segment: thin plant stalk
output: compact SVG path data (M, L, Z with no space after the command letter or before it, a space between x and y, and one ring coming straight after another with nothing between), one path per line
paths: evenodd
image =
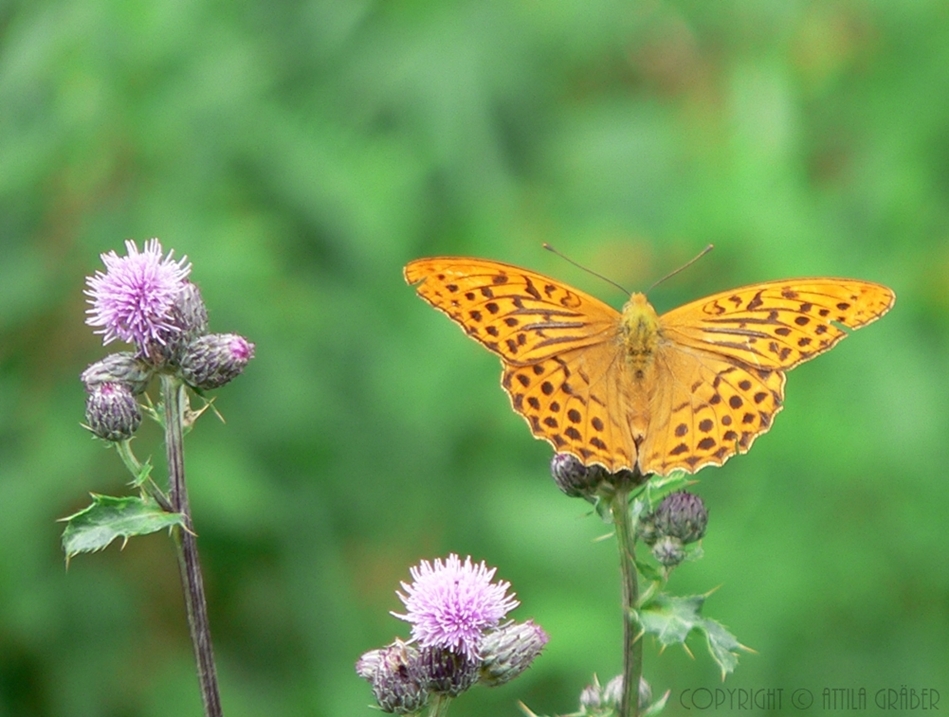
M114 443L116 449L127 468L133 476L135 476L136 484L139 484L142 466L135 456L131 449L130 440L125 440ZM170 503L168 498L154 482L150 476L149 476L142 485L148 494L158 503L161 508L167 512L176 512Z
M169 498L173 510L182 514L185 520L185 529L174 528L175 541L188 621L195 657L205 717L223 717L212 646L203 581L199 561L195 534L192 529L192 523L185 481L183 443L184 412L186 405L184 385L178 378L162 374L161 379L167 459L169 474Z
M429 717L443 717L447 714L448 708L452 700L446 695L436 693L432 695L428 713Z
M638 578L634 558L635 543L631 527L629 504L629 487L623 486L616 489L610 506L619 550L622 585L623 627L623 688L618 717L637 717L639 713L639 687L642 671L642 642L637 618L638 586Z

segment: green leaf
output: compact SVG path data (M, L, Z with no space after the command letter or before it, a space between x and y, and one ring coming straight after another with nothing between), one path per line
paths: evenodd
M120 498L91 494L93 501L90 506L62 520L66 525L62 538L63 547L67 560L80 553L102 550L118 537L126 540L131 536L148 534L177 525L184 526L184 519L180 513L167 513L152 498L128 497Z
M142 464L141 464L137 473L131 482L131 486L134 488L139 488L149 479L152 468L150 457Z
M640 626L643 632L654 635L664 647L673 644L685 644L686 639L692 630L697 630L706 636L710 654L721 670L723 679L734 670L737 665L739 650L752 651L737 640L721 623L700 614L707 595L678 597L660 594L637 612Z
M697 479L690 475L681 471L676 471L667 476L655 476L650 479L635 496L634 505L634 517L638 519L643 514L653 511L666 496L698 483Z

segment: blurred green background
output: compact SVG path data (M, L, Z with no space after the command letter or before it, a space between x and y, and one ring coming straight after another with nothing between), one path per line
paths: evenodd
M824 688L868 689L893 688L937 688L949 700L949 179L949 10L944 2L527 0L272 2L9 0L0 7L0 716L176 717L201 714L172 547L160 534L64 564L56 520L87 504L89 491L122 494L127 477L116 455L84 432L81 369L107 352L84 324L84 277L100 267L99 253L154 236L192 261L216 331L238 331L257 343L257 357L216 399L226 425L210 416L187 437L187 463L227 715L370 715L371 690L352 670L358 654L407 633L394 592L412 564L454 551L495 565L523 602L513 617L536 619L552 636L547 650L524 677L494 691L477 687L452 706L452 715L517 715L519 699L539 713L569 712L594 672L606 681L621 667L616 547L584 502L562 496L548 477L548 446L534 440L498 385L499 362L416 297L400 276L407 259L443 253L491 257L549 273L620 306L626 297L540 249L543 240L630 288L643 289L712 241L714 253L649 295L659 310L744 283L802 275L843 275L884 282L899 296L891 314L790 375L786 409L749 454L698 476L711 517L703 561L680 568L670 587L681 594L717 589L705 608L752 648L724 687L810 689L819 709ZM695 657L646 644L646 673L657 692L679 690L722 685L698 638ZM164 455L152 425L135 441L139 455Z

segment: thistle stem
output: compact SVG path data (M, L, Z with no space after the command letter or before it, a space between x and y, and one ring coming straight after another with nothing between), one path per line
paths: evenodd
M184 593L187 616L196 661L205 717L223 717L212 647L203 582L185 482L183 442L184 409L186 405L185 390L181 381L171 376L163 375L161 379L167 459L169 474L169 497L173 510L184 515L185 529L175 527L174 532L180 574Z
M444 717L447 713L449 704L451 703L451 698L446 695L435 693L432 697L429 707L429 717Z
M624 654L623 665L623 688L618 717L637 717L639 713L639 685L642 672L642 641L639 637L637 613L638 591L637 572L634 559L635 542L631 527L629 504L629 487L619 487L614 495L610 506L619 550L622 583L623 635Z
M148 495L152 497L165 512L176 512L173 508L167 497L154 482L149 475L142 484L141 477L142 466L132 451L129 439L115 443L116 448L120 456L127 468L133 476L135 485L143 486Z

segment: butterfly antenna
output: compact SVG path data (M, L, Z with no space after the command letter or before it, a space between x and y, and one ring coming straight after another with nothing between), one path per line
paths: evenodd
M645 293L647 294L654 288L661 283L681 272L696 262L708 253L714 248L714 244L708 244L701 252L684 264L652 284Z
M574 266L610 284L618 289L628 296L632 293L618 284L610 279L576 262L563 254L544 241L543 248L553 253Z

